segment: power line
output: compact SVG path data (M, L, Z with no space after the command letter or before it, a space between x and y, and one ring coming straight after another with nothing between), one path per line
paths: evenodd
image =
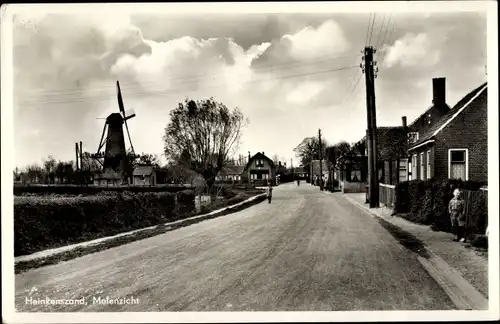
M325 73L336 72L353 68L358 67L356 64L351 66L347 66L335 69L331 69L299 74L283 76L281 77L264 80L258 80L246 82L246 84L253 84L261 82L266 82L279 80L292 78L305 76L316 75ZM73 103L94 101L114 99L114 96L108 96L104 97L97 97L77 98L73 100L63 101L38 101L21 103L21 105L51 104L62 103ZM130 95L141 97L142 96L167 96L173 94L184 92L200 91L203 90L222 87L224 87L227 85L219 85L217 86L211 86L203 88L195 89L187 90L189 89L177 89L176 91L151 93L138 93Z
M388 38L388 40L391 40L396 27L396 22L397 21L393 20L392 28ZM387 58L387 51L384 51L383 56L379 65L381 68L383 65L383 61L384 63L386 56ZM393 41L389 41L390 44Z
M385 14L383 17L382 23L380 27L378 36L377 41L375 47L376 48L378 49L381 45L381 38L383 31L385 21L387 17ZM386 26L386 31L387 29L387 25L388 27L389 21Z
M317 64L356 57L359 55L345 55L311 62L303 63L292 65L275 68L271 67L266 69L268 72L280 70L290 69L292 68L310 65L315 65ZM80 94L82 91L78 89L56 89L54 90L46 90L20 93L23 95L57 95L59 96ZM131 88L136 88L137 85L146 86L149 84L154 85L159 85L164 84L157 80L155 81L145 81L133 83L121 82L120 84L125 91ZM186 77L173 77L161 81L167 82L165 81L181 80L185 79L187 81L181 82L177 82L177 84L196 83L204 80L200 78ZM115 86L109 86L105 85L92 90L98 93L114 87ZM212 75L209 75L205 73L198 76L212 77L223 74L223 72L219 72ZM257 71L264 70L266 66L260 66L252 69L252 70ZM130 88L125 85L131 84ZM277 64L280 65L287 65L285 64Z
M341 105L353 94L356 89L361 79L362 74L359 74L358 78L354 86L350 92L349 91L347 95L346 95L342 101Z
M371 12L369 16L369 20L368 22L366 35L365 40L365 46L369 45L368 44L368 38L370 29L372 14Z
M373 33L374 26L376 17L376 13L374 13L373 18L372 26L371 28L370 35L369 39L368 44L371 45L371 41Z

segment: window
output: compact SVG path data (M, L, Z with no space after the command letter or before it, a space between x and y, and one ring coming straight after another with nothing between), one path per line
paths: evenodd
M431 152L429 149L427 152L427 160L426 158L427 164L427 179L431 179Z
M417 155L413 155L412 157L411 174L411 179L409 180L414 180L418 179L417 174Z
M421 180L425 180L425 168L424 153L420 153L420 170L419 179Z
M263 167L264 165L264 161L259 159L260 160L256 160L256 166L259 167Z
M468 179L468 149L450 149L448 156L448 161L449 179L461 179L467 181Z
M402 182L407 181L408 177L408 159L402 159L400 160L399 169L399 182Z
M257 178L257 174L251 174L251 178L252 180L256 180Z
M263 179L266 180L267 180L269 175L267 174L263 174Z
M419 133L417 132L409 132L408 135L408 140L410 144L413 143L417 142L419 138Z

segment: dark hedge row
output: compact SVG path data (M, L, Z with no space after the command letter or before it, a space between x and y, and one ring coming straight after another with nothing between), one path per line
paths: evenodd
M194 212L194 191L186 190L176 194L172 193L143 193L133 194L128 192L104 195L52 198L48 196L34 197L16 197L14 203L15 256L30 254L44 249L57 247L121 233L127 231L177 220L191 216Z
M487 221L487 214L486 193L480 192L479 191L483 184L478 182L454 180L440 181L431 180L426 181L416 180L397 184L395 188L395 195L394 212L400 214L405 218L411 221L432 226L435 230L450 231L450 221L448 211L448 205L450 200L453 196L454 189L458 188L462 190L473 191L479 193L472 195L468 198L475 200L470 202L471 206L471 222L469 225L470 229L477 232L484 232Z
M14 196L20 196L24 194L32 194L47 195L51 194L66 195L95 195L104 192L125 192L127 191L137 193L160 192L177 192L185 190L187 187L180 185L157 185L149 187L150 186L108 186L110 187L88 185L90 186L66 185L14 185Z

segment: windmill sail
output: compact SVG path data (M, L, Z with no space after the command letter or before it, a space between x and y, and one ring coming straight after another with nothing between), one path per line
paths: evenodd
M124 114L124 106L121 92L118 80L117 83L117 93L119 108L121 113Z
M132 153L135 154L135 153L131 139L130 134L127 123L127 120L134 117L135 116L135 112L131 109L127 110L127 112L125 112L123 100L120 87L119 85L119 81L117 81L117 95L119 107L120 112L123 118L123 119L131 147Z

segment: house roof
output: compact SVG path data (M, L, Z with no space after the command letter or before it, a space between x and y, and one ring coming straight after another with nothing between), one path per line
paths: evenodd
M420 137L418 141L414 143L410 149L412 149L423 144L424 142L430 141L441 131L453 120L475 101L482 96L486 96L487 92L487 84L486 82L469 93L464 97L449 111L442 117L425 133Z
M244 172L245 166L226 166L224 167L223 167L219 174L222 175L240 175Z
M272 166L270 167L275 167L275 163L269 158L262 153L260 152L258 152L250 158L246 165L244 169L247 169L249 165L250 165L253 160L258 159L266 159L269 163Z
M154 170L152 165L139 165L134 169L133 174L135 176L147 175L151 175L152 174Z

